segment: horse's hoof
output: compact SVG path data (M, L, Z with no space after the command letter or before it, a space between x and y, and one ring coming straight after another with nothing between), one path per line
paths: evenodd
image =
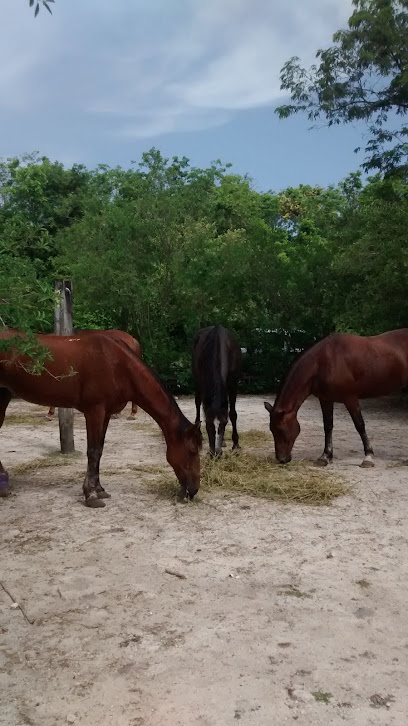
M111 498L111 496L107 491L103 490L99 491L97 491L97 495L98 499L107 499Z
M130 414L127 418L128 421L132 421L135 420L136 416L131 414L131 416Z
M373 468L375 465L373 461L369 459L364 459L360 465L360 468Z
M100 499L99 498L89 497L89 498L85 500L85 504L87 507L96 508L100 508L105 507L105 503Z
M318 458L314 463L315 466L318 467L325 467L329 464L329 460L324 458Z
M241 450L241 446L238 444L234 444L232 448L232 451L236 451L237 452Z

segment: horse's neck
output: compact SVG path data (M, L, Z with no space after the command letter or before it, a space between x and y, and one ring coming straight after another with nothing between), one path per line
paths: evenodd
M181 413L176 404L146 366L134 356L126 355L126 365L129 376L130 394L129 399L138 404L149 415L157 422L167 440L178 426L181 415Z
M300 407L306 399L311 394L312 386L312 374L304 372L298 369L293 369L290 373L276 401L275 406L277 410L297 413Z

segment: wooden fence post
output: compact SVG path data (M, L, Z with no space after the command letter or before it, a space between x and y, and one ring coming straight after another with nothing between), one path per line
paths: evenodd
M72 335L73 331L72 297L73 287L71 281L61 280L55 280L54 287L55 291L59 293L55 306L54 317L54 330L57 335ZM75 450L74 444L73 423L73 409L58 409L61 452L63 454L73 453Z

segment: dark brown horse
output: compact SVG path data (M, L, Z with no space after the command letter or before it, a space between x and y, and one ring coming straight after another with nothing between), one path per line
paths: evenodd
M128 333L124 331L113 329L105 330L103 331L95 329L84 330L75 328L74 331L75 335L86 336L102 332L117 340L121 340L130 347L131 350L141 359L141 350L139 342L132 336ZM138 407L136 403L132 402L130 415L128 416L128 420L134 420ZM46 416L47 420L52 420L55 414L55 407L51 405ZM119 414L115 414L111 417L117 417Z
M325 445L323 454L315 463L325 466L333 459L332 431L333 427L333 402L339 402L345 405L362 440L365 456L361 466L366 467L374 466L372 449L366 430L359 403L360 398L380 397L396 391L408 382L408 329L399 329L369 338L348 334L333 334L314 345L302 355L292 366L273 406L265 401L265 407L270 414L270 428L274 437L276 457L280 463L290 462L293 445L300 431L297 415L297 411L308 396L313 395L319 399L322 411L325 435Z
M220 455L224 440L224 433L228 418L228 401L229 403L229 414L233 431L232 435L233 449L239 448L239 438L236 425L237 417L235 405L242 358L241 349L233 334L221 326L217 325L204 328L198 331L195 336L193 342L192 368L195 385L196 425L200 420L200 409L202 401L204 411L211 455ZM214 420L219 420L216 433Z
M0 428L3 423L7 407L13 394L27 401L41 405L51 405L64 408L74 408L84 413L86 421L88 466L83 488L86 505L92 507L104 506L103 498L110 497L99 482L99 468L107 427L112 414L121 411L129 400L137 402L158 424L162 430L167 444L167 460L173 468L185 494L192 499L198 490L200 479L200 461L199 452L202 442L202 437L198 426L191 424L182 413L174 399L156 378L153 373L126 344L100 332L88 337L37 335L38 341L49 349L53 360L45 362L45 369L38 375L34 375L28 367L30 361L15 349L0 353ZM9 338L16 335L16 331L1 331L0 339ZM6 472L0 462L0 473Z

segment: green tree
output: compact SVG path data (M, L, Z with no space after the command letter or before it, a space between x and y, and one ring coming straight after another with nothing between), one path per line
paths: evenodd
M341 230L338 237L336 253L333 259L333 319L337 329L369 335L408 325L408 301L406 293L408 274L408 245L406 232L408 220L408 184L398 177L390 177L384 180L378 174L370 180L354 199L348 199L348 206L341 220Z
M275 110L282 119L300 111L306 112L310 120L325 118L329 126L342 123L349 123L362 120L368 124L370 137L365 150L367 154L364 164L365 169L379 169L386 172L401 166L407 172L408 127L405 123L399 124L394 116L404 118L408 110L408 0L352 0L355 9L348 22L348 29L340 30L334 34L332 47L317 52L318 63L307 70L302 67L298 57L291 58L284 66L281 72L281 88L291 94L291 103L280 106Z

